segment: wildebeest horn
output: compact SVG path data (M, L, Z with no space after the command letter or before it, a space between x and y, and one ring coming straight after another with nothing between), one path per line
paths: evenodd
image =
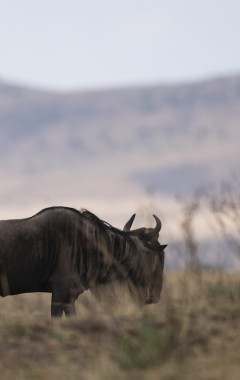
M128 232L126 231L130 231L132 224L135 218L136 214L133 214L129 220L125 225L123 229L123 231Z
M156 227L153 229L157 232L159 232L161 230L162 224L159 218L155 215L153 215L153 216L156 221Z

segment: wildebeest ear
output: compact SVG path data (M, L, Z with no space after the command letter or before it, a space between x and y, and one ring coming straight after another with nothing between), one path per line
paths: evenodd
M123 231L128 232L126 231L130 231L132 224L135 218L136 214L133 214L129 220L125 225L123 229Z
M161 245L162 250L163 250L169 245L165 244L167 245Z

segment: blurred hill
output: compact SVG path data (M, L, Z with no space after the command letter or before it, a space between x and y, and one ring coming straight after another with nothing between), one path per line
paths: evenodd
M113 208L117 208L119 213L130 214L128 199L136 199L141 193L150 188L166 197L175 194L190 195L198 186L214 183L239 173L240 109L240 76L236 76L193 83L79 92L57 93L32 89L0 82L0 174L1 178L0 197L0 209L16 210L21 203L22 211L40 206L65 203L78 207L85 206L89 208L98 197L99 202L94 204L94 211L104 198L111 209L106 215L113 214Z

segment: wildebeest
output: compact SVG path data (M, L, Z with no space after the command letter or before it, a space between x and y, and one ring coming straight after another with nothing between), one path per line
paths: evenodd
M3 296L34 292L52 292L51 313L52 317L61 317L64 311L67 316L75 314L75 301L79 295L89 288L92 292L99 286L116 281L127 283L130 293L142 303L154 303L159 301L162 286L164 262L164 250L167 245L160 245L158 238L161 227L161 221L154 215L156 223L155 228L141 228L134 230L130 230L135 217L135 213L126 224L122 231L109 225L87 210L78 211L72 208L64 207L51 207L43 210L30 218L0 221L0 295Z

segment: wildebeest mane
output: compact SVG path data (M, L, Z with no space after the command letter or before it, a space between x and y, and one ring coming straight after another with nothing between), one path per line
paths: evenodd
M94 214L88 210L86 209L80 209L82 210L80 212L82 216L90 221L100 229L100 230L111 231L115 233L117 233L125 237L125 239L127 235L125 232L114 227L112 225L105 221L99 218Z
M91 240L94 247L94 259L91 263L98 266L96 275L100 283L109 282L109 276L113 275L112 271L117 272L118 280L125 279L129 276L130 269L133 277L133 271L129 264L133 256L136 256L136 247L134 243L127 233L112 226L108 223L98 218L96 215L85 209L81 209L81 215L90 222L93 227Z

